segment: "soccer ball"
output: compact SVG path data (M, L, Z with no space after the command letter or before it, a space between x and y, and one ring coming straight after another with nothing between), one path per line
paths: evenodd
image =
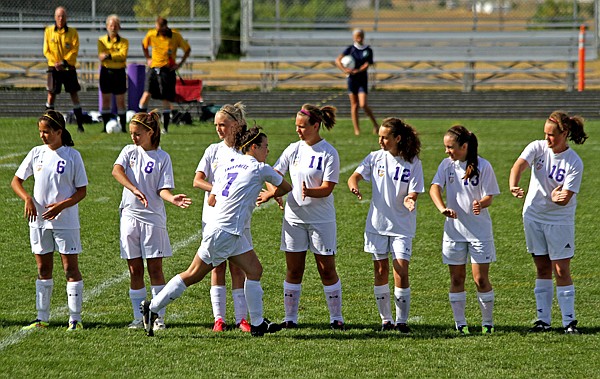
M353 69L355 68L355 62L354 58L350 55L346 55L341 59L341 63L344 68Z
M106 127L107 133L111 134L116 133L120 133L121 131L121 127L117 119L112 119L107 122Z
M131 121L131 120L136 113L134 110L128 110L126 113L126 121L128 125Z

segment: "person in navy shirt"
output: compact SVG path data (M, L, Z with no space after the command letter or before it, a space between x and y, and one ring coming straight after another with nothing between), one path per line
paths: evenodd
M356 28L353 32L353 39L354 43L345 49L337 58L335 62L337 67L347 75L348 90L351 107L351 114L355 135L360 135L359 116L359 106L363 109L365 113L370 119L373 125L373 133L377 135L379 126L372 111L367 102L368 88L368 67L374 63L372 50L369 45L364 45L364 31ZM351 56L355 64L344 65L342 61L345 56Z

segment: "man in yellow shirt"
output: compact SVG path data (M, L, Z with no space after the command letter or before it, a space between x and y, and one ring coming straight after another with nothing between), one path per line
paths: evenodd
M183 65L185 61L189 56L191 51L191 47L183 38L180 33L169 28L166 19L159 17L156 20L155 30L149 30L142 42L142 46L144 54L147 60L147 66L145 88L139 104L140 111L147 112L147 104L150 98L162 100L163 106L163 121L164 131L167 132L171 116L172 108L171 102L173 102L175 97L176 75L176 70ZM178 48L185 52L180 62L176 64L176 54ZM152 48L150 56L150 47Z
M46 109L54 109L54 105L56 97L61 91L63 85L71 97L78 126L78 131L82 132L84 131L82 123L83 116L78 93L81 89L77 77L75 66L79 48L79 38L78 33L75 28L67 27L67 15L65 7L56 7L54 15L55 25L47 26L44 34L43 53L48 62L47 88L48 94L47 98Z
M106 125L114 116L111 112L112 93L116 96L117 110L121 126L122 132L126 132L126 116L125 97L127 77L125 71L127 55L128 55L129 41L119 35L120 27L120 18L115 14L110 14L106 20L106 27L107 33L99 38L97 43L98 49L98 55L101 65L99 84L102 95L102 108L101 112L104 125L104 132L106 132Z

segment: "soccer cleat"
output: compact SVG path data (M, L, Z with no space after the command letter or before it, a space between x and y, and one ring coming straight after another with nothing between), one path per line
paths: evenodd
M395 326L393 322L391 321L386 321L382 323L381 330L382 332L387 331L389 331L394 330Z
M529 330L530 333L533 333L546 332L551 330L551 326L548 324L540 320L537 320L534 324Z
M457 327L457 331L462 335L469 335L470 333L467 325L461 325Z
M334 330L345 331L345 327L344 322L339 320L336 320L331 323L330 324L331 329Z
M227 326L222 318L217 318L219 319L215 320L213 328L213 332L224 332L227 327Z
M236 327L240 329L243 332L249 332L251 331L251 327L249 323L244 319L242 319L240 323L236 324Z
M30 324L23 327L22 326L22 330L26 330L41 329L46 328L50 325L49 324L48 322L37 319L33 321Z
M396 330L400 333L403 334L409 334L410 332L411 331L409 326L405 323L400 323L396 324L395 329Z
M147 336L154 337L154 332L153 328L155 320L158 318L158 314L151 311L150 308L150 300L143 300L140 305L140 309L144 318L142 318L143 322L144 328L146 332Z
M293 329L298 328L298 324L292 321L285 321L279 324L279 326L283 329Z
M270 322L269 320L265 318L261 324L257 326L251 325L251 335L254 337L259 337L264 335L264 334L277 332L281 330L281 328L280 324Z
M493 325L483 325L482 328L482 334L490 334L494 333L495 330Z
M128 329L142 329L144 328L143 321L142 319L135 319L128 325Z
M83 325L81 321L73 320L74 321L70 321L68 326L66 330L67 332L83 330Z
M166 326L164 322L164 318L158 317L154 322L153 327L153 331L163 330L166 329Z
M564 332L565 334L569 334L573 335L580 334L580 333L576 327L578 322L579 321L575 320L571 322L565 327Z

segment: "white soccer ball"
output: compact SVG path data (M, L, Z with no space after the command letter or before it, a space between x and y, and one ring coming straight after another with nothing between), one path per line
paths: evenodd
M106 127L107 133L111 134L116 133L120 133L121 131L121 127L117 119L112 119L108 121Z
M136 113L134 110L128 110L126 113L126 121L128 125L131 121L131 120Z
M355 68L355 62L354 58L350 55L346 55L341 59L341 63L344 68L353 69Z

